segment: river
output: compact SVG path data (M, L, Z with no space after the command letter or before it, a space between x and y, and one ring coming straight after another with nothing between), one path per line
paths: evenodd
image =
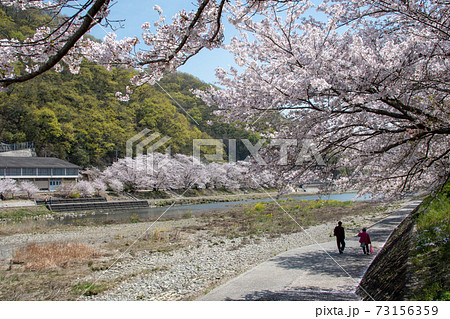
M247 203L272 201L272 198L265 199L243 200L228 202L220 202L197 204L162 207L155 207L117 211L97 212L93 213L69 215L65 215L48 222L51 224L78 224L81 222L100 222L129 222L133 219L141 219L174 218L186 216L200 215L212 211L216 211L227 210L237 205ZM314 200L318 199L329 200L347 201L352 200L364 200L367 198L356 198L357 193L343 193L341 194L319 195L292 195L288 197L284 197L281 199L290 198L297 200Z

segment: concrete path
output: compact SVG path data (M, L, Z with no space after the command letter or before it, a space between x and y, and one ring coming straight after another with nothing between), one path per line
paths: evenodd
M420 204L420 201L410 201L400 209L368 229L375 251L374 255L363 255L362 250L359 246L359 237L349 237L354 234L347 234L346 247L344 254L338 253L335 241L298 248L280 254L268 260L197 299L202 301L211 300L215 301L232 300L354 300L360 299L355 293L356 288L370 264L385 243L392 232L415 207Z
M34 201L30 200L13 200L11 201L0 201L0 208L15 207L25 207L36 206L36 204Z

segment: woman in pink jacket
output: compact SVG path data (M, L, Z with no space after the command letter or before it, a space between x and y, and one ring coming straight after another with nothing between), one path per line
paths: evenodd
M360 237L360 241L359 239L360 245L363 249L363 253L369 255L370 253L369 246L371 243L370 237L368 233L366 232L366 228L364 228L363 227L362 232L358 233L358 235L356 236Z

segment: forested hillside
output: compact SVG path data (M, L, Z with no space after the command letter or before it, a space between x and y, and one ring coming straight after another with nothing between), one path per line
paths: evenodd
M16 39L21 41L35 33L36 27L44 25L50 21L50 17L44 14L36 9L29 9L25 11L19 10L15 8L2 5L0 5L0 39Z
M103 67L84 62L78 75L73 75L67 69L59 73L52 71L25 83L11 86L6 92L0 93L0 140L7 143L30 141L35 143L37 153L41 156L55 156L83 166L109 164L117 158L125 156L125 144L127 139L145 128L171 137L169 144L173 153L192 154L192 139L213 137L223 139L226 144L228 138L248 138L255 142L256 137L238 126L218 122L211 109L191 93L191 89L198 89L208 85L190 75L180 73L168 74L160 83L164 90L157 85L153 86L145 85L135 90L128 102L119 101L115 96L116 92L124 90L133 74L133 70L115 69L108 71ZM18 13L10 8L0 7L0 38L20 37L29 34L39 19L45 19L36 12ZM242 145L238 143L238 159L244 158L247 154Z

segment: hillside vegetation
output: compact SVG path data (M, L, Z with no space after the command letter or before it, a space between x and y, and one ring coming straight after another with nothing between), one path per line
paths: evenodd
M415 246L412 252L412 271L413 281L411 289L411 298L415 300L450 300L449 269L448 263L450 255L449 235L450 231L450 182L443 189L437 196L431 196L425 200L416 216L416 223L417 231L415 241Z
M215 138L224 139L225 147L229 138L248 138L255 143L257 136L247 132L239 125L232 125L218 122L218 118L212 114L213 108L207 107L203 101L192 94L190 90L205 88L207 84L190 75L181 73L169 74L156 86L145 85L135 90L128 102L119 101L115 96L115 92L124 92L130 78L136 73L132 70L114 69L108 72L104 67L84 62L78 75L71 74L67 69L59 73L51 71L25 83L13 85L5 92L0 93L0 141L8 143L30 141L35 143L37 153L41 156L54 156L65 159L82 166L104 166L125 155L125 144L128 139L145 128L172 138L165 146L170 146L172 153L192 154L192 139ZM30 10L19 12L14 9L0 6L0 38L13 38L21 39L30 35L36 26L41 24L48 18L37 11ZM242 144L238 144L238 159L243 159L248 154Z
M390 301L409 300L449 300L450 296L448 259L449 261L449 244L448 240L450 213L450 182L440 192L429 196L396 228L365 274L357 290L360 297L364 300Z

